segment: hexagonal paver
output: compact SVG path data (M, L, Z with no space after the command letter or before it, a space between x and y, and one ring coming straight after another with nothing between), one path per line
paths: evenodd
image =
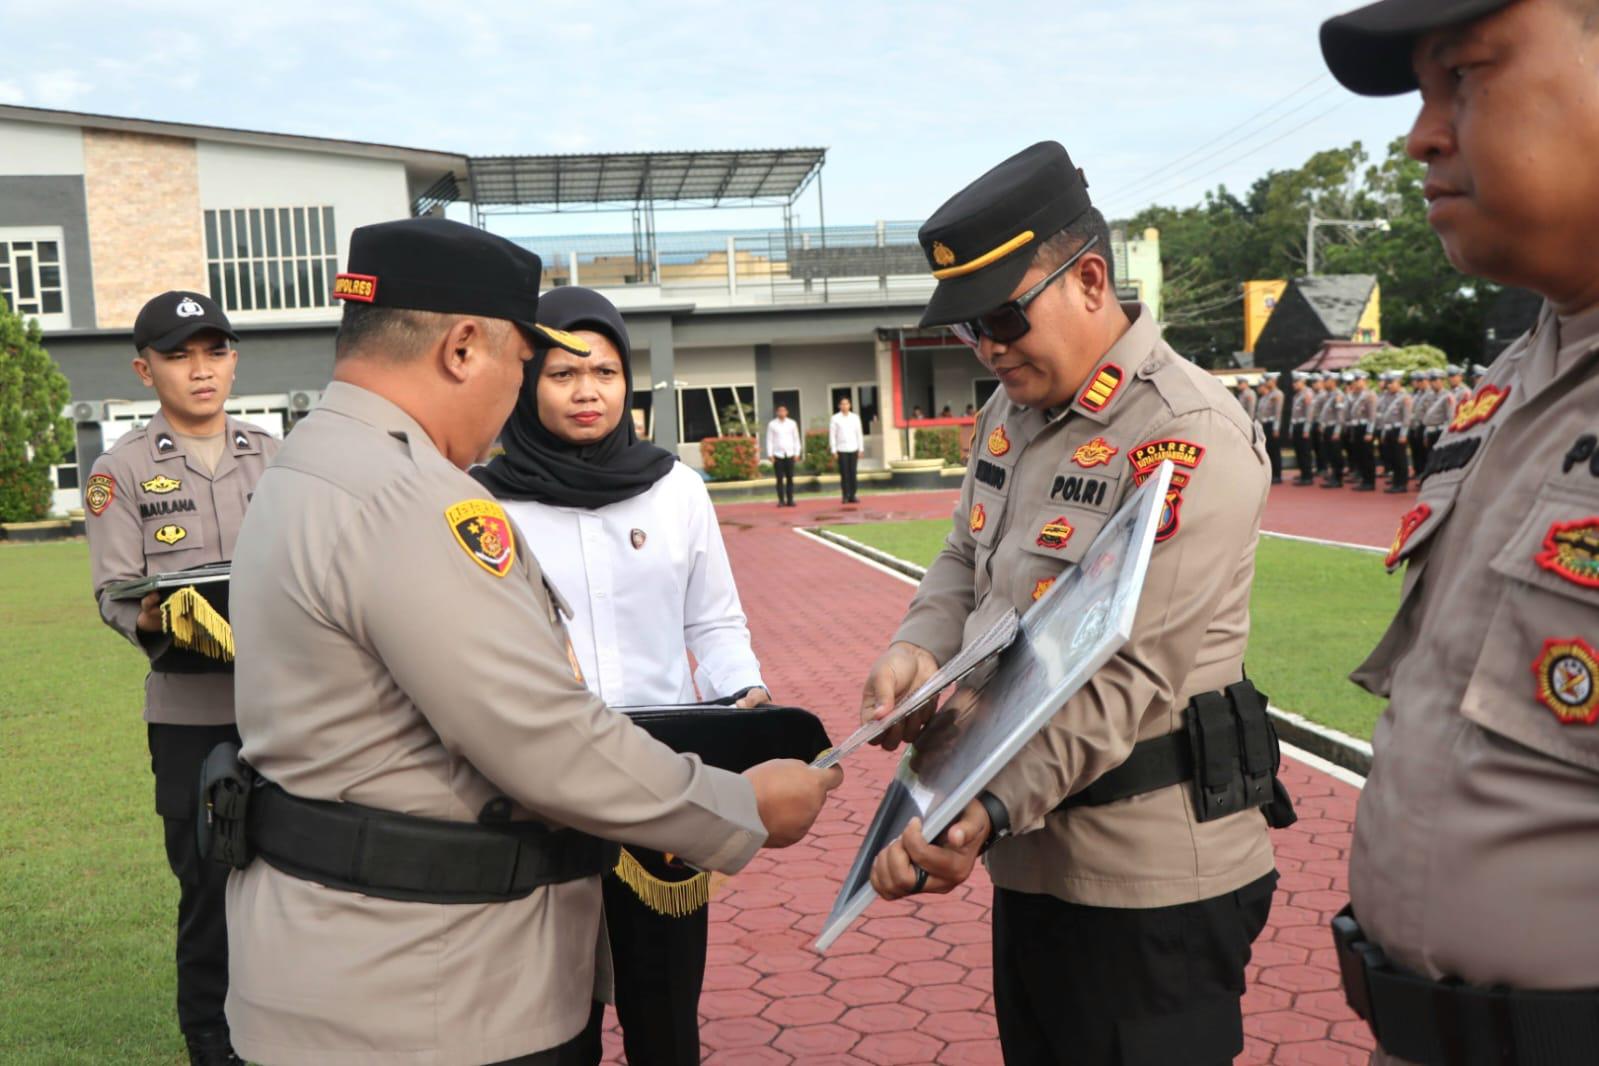
M901 964L890 971L889 976L910 985L953 983L963 980L968 971L966 967L960 966L946 960L930 960L928 961Z
M1245 1032L1272 1043L1282 1043L1304 1041L1321 1038L1327 1033L1328 1027L1326 1023L1291 1010L1283 1010L1251 1015L1244 1018Z
M706 1049L718 1050L759 1048L770 1044L780 1031L776 1025L761 1018L748 1017L720 1019L708 1022L701 1027L701 1042Z
M1259 980L1260 984L1283 989L1295 993L1310 992L1339 987L1340 979L1338 973L1302 964L1291 964L1267 968L1262 971Z
M784 1028L772 1043L773 1047L794 1056L803 1062L808 1063L824 1055L848 1052L860 1041L860 1034L834 1023Z
M818 995L826 991L833 983L831 978L813 970L774 974L763 978L754 986L755 991L774 1000L793 996Z
M787 1066L795 1061L793 1057L768 1046L761 1047L729 1049L715 1052L703 1059L704 1066Z
M730 989L702 995L699 1006L699 1011L703 1018L710 1020L739 1017L752 1017L760 1014L772 1003L769 998L752 989Z
M865 977L839 980L827 994L847 1005L865 1005L898 1002L904 998L908 990L905 984L883 977Z
M1279 1066L1364 1066L1369 1060L1369 1052L1345 1045L1319 1040L1315 1041L1282 1044L1277 1047L1272 1061Z
M821 1024L838 1020L845 1010L844 1005L836 1000L820 994L784 997L768 1003L761 1016L781 1026L800 1026Z
M907 1002L934 1014L951 1011L981 1010L989 997L984 990L964 984L939 985L914 987L907 997Z
M853 1050L854 1055L878 1066L922 1066L935 1061L943 1046L939 1041L923 1033L911 1032L897 1032L866 1036Z
M1003 1058L996 1039L964 1041L946 1045L936 1061L938 1066L1003 1066Z
M924 1011L899 1003L883 1003L851 1008L839 1020L839 1024L866 1035L915 1029L922 1025L928 1016Z
M951 950L950 946L942 942L929 939L884 940L876 950L877 954L897 962L912 962L936 959L946 956Z
M894 964L891 960L880 955L828 956L816 967L817 971L835 979L847 979L873 977L879 977L887 974Z
M991 1014L978 1011L948 1011L928 1016L920 1030L947 1043L985 1039L997 1040L998 1034L995 1019Z

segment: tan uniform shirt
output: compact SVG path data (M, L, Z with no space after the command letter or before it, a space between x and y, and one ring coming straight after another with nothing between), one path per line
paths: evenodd
M1316 398L1308 387L1303 387L1296 390L1290 413L1291 426L1302 426L1310 420L1312 408Z
M214 472L189 451L160 412L144 427L128 432L95 462L85 488L85 517L90 549L92 579L102 618L153 659L170 648L171 636L137 632L138 600L112 601L105 591L108 584L230 559L248 504L262 474L281 442L255 425L228 418ZM230 673L173 673L153 671L146 677L144 717L148 722L190 725L223 725L234 721L233 678Z
M1280 424L1284 400L1283 394L1280 389L1274 389L1261 398L1256 409L1255 420L1264 425L1276 426Z
M1196 901L1230 891L1271 872L1273 860L1264 817L1257 809L1199 824L1186 784L1111 804L1054 812L1060 803L1124 761L1136 741L1173 733L1191 696L1240 681L1249 624L1249 600L1258 530L1268 490L1269 470L1260 435L1222 385L1164 345L1147 307L1130 305L1131 328L1106 355L1076 401L1056 417L1012 405L1000 389L984 408L951 534L923 580L896 638L921 646L942 663L1005 608L1024 610L1068 567L1077 562L1159 452L1180 456L1166 522L1152 559L1130 640L987 787L1005 804L1015 835L996 844L987 858L996 885L1092 905L1145 908Z
M1317 391L1311 403L1311 412L1310 419L1313 426L1322 426L1329 422L1329 414L1333 400L1333 392L1329 388Z
M1599 609L1599 464L1591 461L1599 400L1599 311L1561 323L1546 305L1534 329L1501 354L1460 420L1438 441L1417 507L1404 518L1389 563L1408 561L1400 610L1377 649L1353 676L1359 685L1390 700L1373 738L1375 761L1358 807L1350 874L1352 901L1361 925L1398 965L1429 976L1532 989L1599 988Z
M1411 393L1411 403L1409 425L1413 427L1422 425L1428 408L1432 401L1432 393L1430 389L1423 387L1416 387Z
M1350 397L1346 418L1346 424L1360 433L1369 434L1373 432L1377 421L1378 399L1377 394L1368 386Z
M1244 387L1235 394L1248 419L1254 419L1259 399L1258 395L1253 387Z
M528 545L512 527L479 520L500 513L478 484L446 460L411 417L373 392L334 382L317 410L297 427L263 481L235 554L233 619L238 645L238 718L247 762L295 795L470 823L497 796L511 799L513 814L674 853L702 868L733 872L749 860L766 838L747 779L674 753L601 703L579 680L558 609ZM232 977L226 1006L236 1049L249 1059L275 1064L482 1064L562 1044L583 1028L595 996L608 995L609 972L598 877L553 885L508 903L444 905L383 900L300 880L260 860L230 878L227 905Z
M1421 424L1427 429L1442 428L1452 422L1457 405L1454 395L1448 391L1441 389L1431 392L1428 404L1421 418Z

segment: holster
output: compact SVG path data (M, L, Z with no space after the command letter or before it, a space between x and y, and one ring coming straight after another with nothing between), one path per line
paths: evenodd
M248 809L258 778L254 770L240 759L240 744L226 741L214 747L202 763L198 786L197 846L200 856L240 869L247 867L255 856L248 829Z

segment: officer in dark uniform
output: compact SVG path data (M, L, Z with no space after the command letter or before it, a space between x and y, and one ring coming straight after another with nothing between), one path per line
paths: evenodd
M96 461L85 487L86 522L94 587L104 621L150 658L144 702L157 812L165 820L167 857L179 885L177 936L177 1010L192 1063L235 1063L223 1007L229 984L224 892L227 868L201 859L196 850L197 778L204 755L220 741L235 740L231 637L225 622L211 618L212 638L177 647L184 635L155 591L142 600L112 600L107 587L113 583L230 559L251 495L280 442L258 427L229 417L224 410L237 366L236 335L223 311L205 294L175 290L150 299L135 320L133 368L161 405L149 424L127 433Z

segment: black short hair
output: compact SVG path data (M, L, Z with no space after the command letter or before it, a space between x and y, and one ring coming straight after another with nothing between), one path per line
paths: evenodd
M446 327L451 317L440 313L378 306L350 301L346 301L335 344L335 361L359 354L375 355L397 362L406 361L418 352L423 344L433 338Z
M1102 213L1097 208L1091 207L1072 222L1039 245L1032 264L1048 272L1057 268L1091 239L1097 237L1098 241L1091 254L1100 255L1105 261L1113 292L1115 288L1115 265L1108 224Z

